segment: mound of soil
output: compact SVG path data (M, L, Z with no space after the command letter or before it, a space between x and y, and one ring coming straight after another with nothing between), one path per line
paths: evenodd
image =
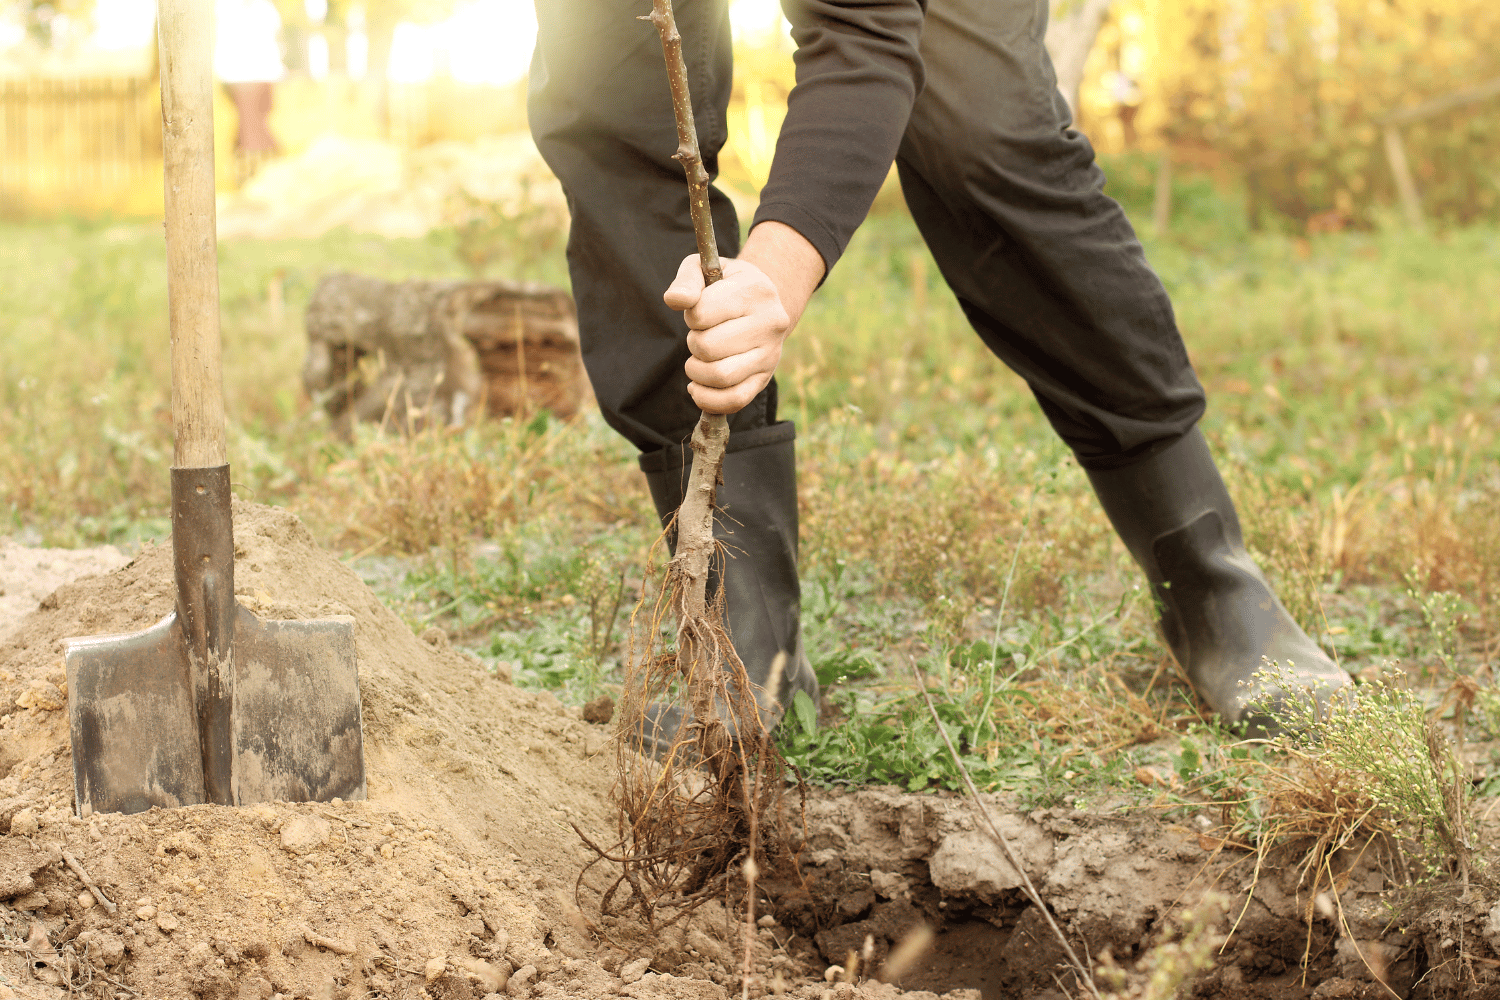
M504 990L514 996L722 997L722 985L628 968L633 956L601 943L572 901L583 849L571 823L605 843L613 826L608 797L614 755L605 728L588 724L549 695L524 692L494 678L436 633L422 641L346 567L318 548L299 520L284 511L236 503L236 585L242 602L266 618L313 618L340 613L355 617L369 779L369 801L228 808L202 806L132 815L75 816L61 642L67 637L138 631L162 619L174 606L170 545L151 546L118 571L71 582L51 594L5 638L0 654L0 834L0 938L0 990L48 998L87 981L99 996L198 997L479 997ZM717 965L704 956L699 969L728 983L739 963ZM94 903L65 851L109 898Z
M38 604L62 584L82 576L108 572L128 562L130 558L114 546L102 546L75 550L26 547L8 538L0 538L0 637L4 636L23 616L37 608Z

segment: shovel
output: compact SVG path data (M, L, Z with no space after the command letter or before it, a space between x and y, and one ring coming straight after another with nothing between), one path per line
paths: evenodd
M159 30L165 166L165 210L175 447L171 481L176 610L142 633L67 639L65 653L77 809L80 816L204 803L231 804L365 798L365 783L359 690L352 617L309 621L263 621L237 603L234 594L234 547L222 384L215 218L210 4L202 0L159 0Z

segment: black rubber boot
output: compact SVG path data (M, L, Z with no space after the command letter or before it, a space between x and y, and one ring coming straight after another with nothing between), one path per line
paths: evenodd
M785 422L731 434L723 463L723 484L718 488L715 534L728 548L721 573L726 603L726 627L750 680L759 687L757 697L766 726L772 729L786 712L797 690L805 692L817 705L820 687L804 651L800 626L800 587L797 572L798 518L793 423ZM674 447L643 454L639 460L664 527L678 509L691 470L692 452L688 448ZM643 742L658 755L670 747L686 716L677 706L655 706L648 711ZM787 654L776 692L765 690L777 653ZM708 585L710 597L717 591L720 575L711 573ZM675 536L667 538L675 551Z
M1276 729L1268 716L1251 706L1274 706L1286 690L1253 675L1271 662L1278 664L1290 682L1315 691L1323 705L1330 694L1352 683L1347 673L1330 660L1294 621L1244 547L1239 519L1201 432L1195 427L1178 441L1142 461L1117 470L1089 471L1088 476L1114 527L1148 577L1158 603L1162 634L1200 696L1230 723L1244 726L1252 735L1267 735Z

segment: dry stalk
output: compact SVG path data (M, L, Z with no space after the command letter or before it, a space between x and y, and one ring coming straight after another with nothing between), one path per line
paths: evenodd
M959 773L963 779L970 801L979 815L992 840L999 846L1007 859L1020 877L1024 894L1043 917L1062 948L1080 982L1092 997L1100 1000L1100 995L1089 968L1078 957L1067 938L1055 921L1047 905L1034 886L1019 855L1001 831L979 793L962 759L943 725L929 691L927 680L914 660L912 670L923 696L934 724L943 740Z
M708 899L731 892L730 870L737 862L747 892L743 984L748 997L755 934L754 901L758 876L790 858L780 804L785 767L762 718L783 667L773 664L764 706L725 630L723 588L710 592L710 576L724 553L714 538L714 507L729 430L725 415L703 414L692 437L693 467L675 522L676 551L654 600L645 597L632 615L627 674L619 708L619 778L615 787L618 841L607 850L583 838L596 855L579 876L578 890L585 888L584 876L601 861L616 866L614 875L598 893L598 907L605 916L635 911L653 929L674 922ZM706 285L723 278L708 201L708 177L701 160L678 32L669 0L655 0L650 20L661 36L680 142L675 157L683 164L689 187L694 230ZM675 734L655 725L660 707L676 703L690 710L686 723ZM675 652L662 647L662 625L675 617ZM642 743L658 747L655 755L637 751Z
M118 908L116 904L108 898L89 875L79 860L71 852L63 851L63 858L68 867L76 874L84 885L92 894L98 902L110 915L114 915Z

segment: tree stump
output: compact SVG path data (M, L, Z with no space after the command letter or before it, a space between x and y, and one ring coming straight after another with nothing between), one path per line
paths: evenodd
M301 376L308 393L346 434L355 421L378 421L407 430L435 423L452 427L473 421L481 410L493 416L523 416L545 408L562 419L574 415L590 394L581 360L575 308L567 292L543 286L500 281L449 282L427 281L390 282L352 274L337 274L324 278L314 291L304 315L309 347Z

